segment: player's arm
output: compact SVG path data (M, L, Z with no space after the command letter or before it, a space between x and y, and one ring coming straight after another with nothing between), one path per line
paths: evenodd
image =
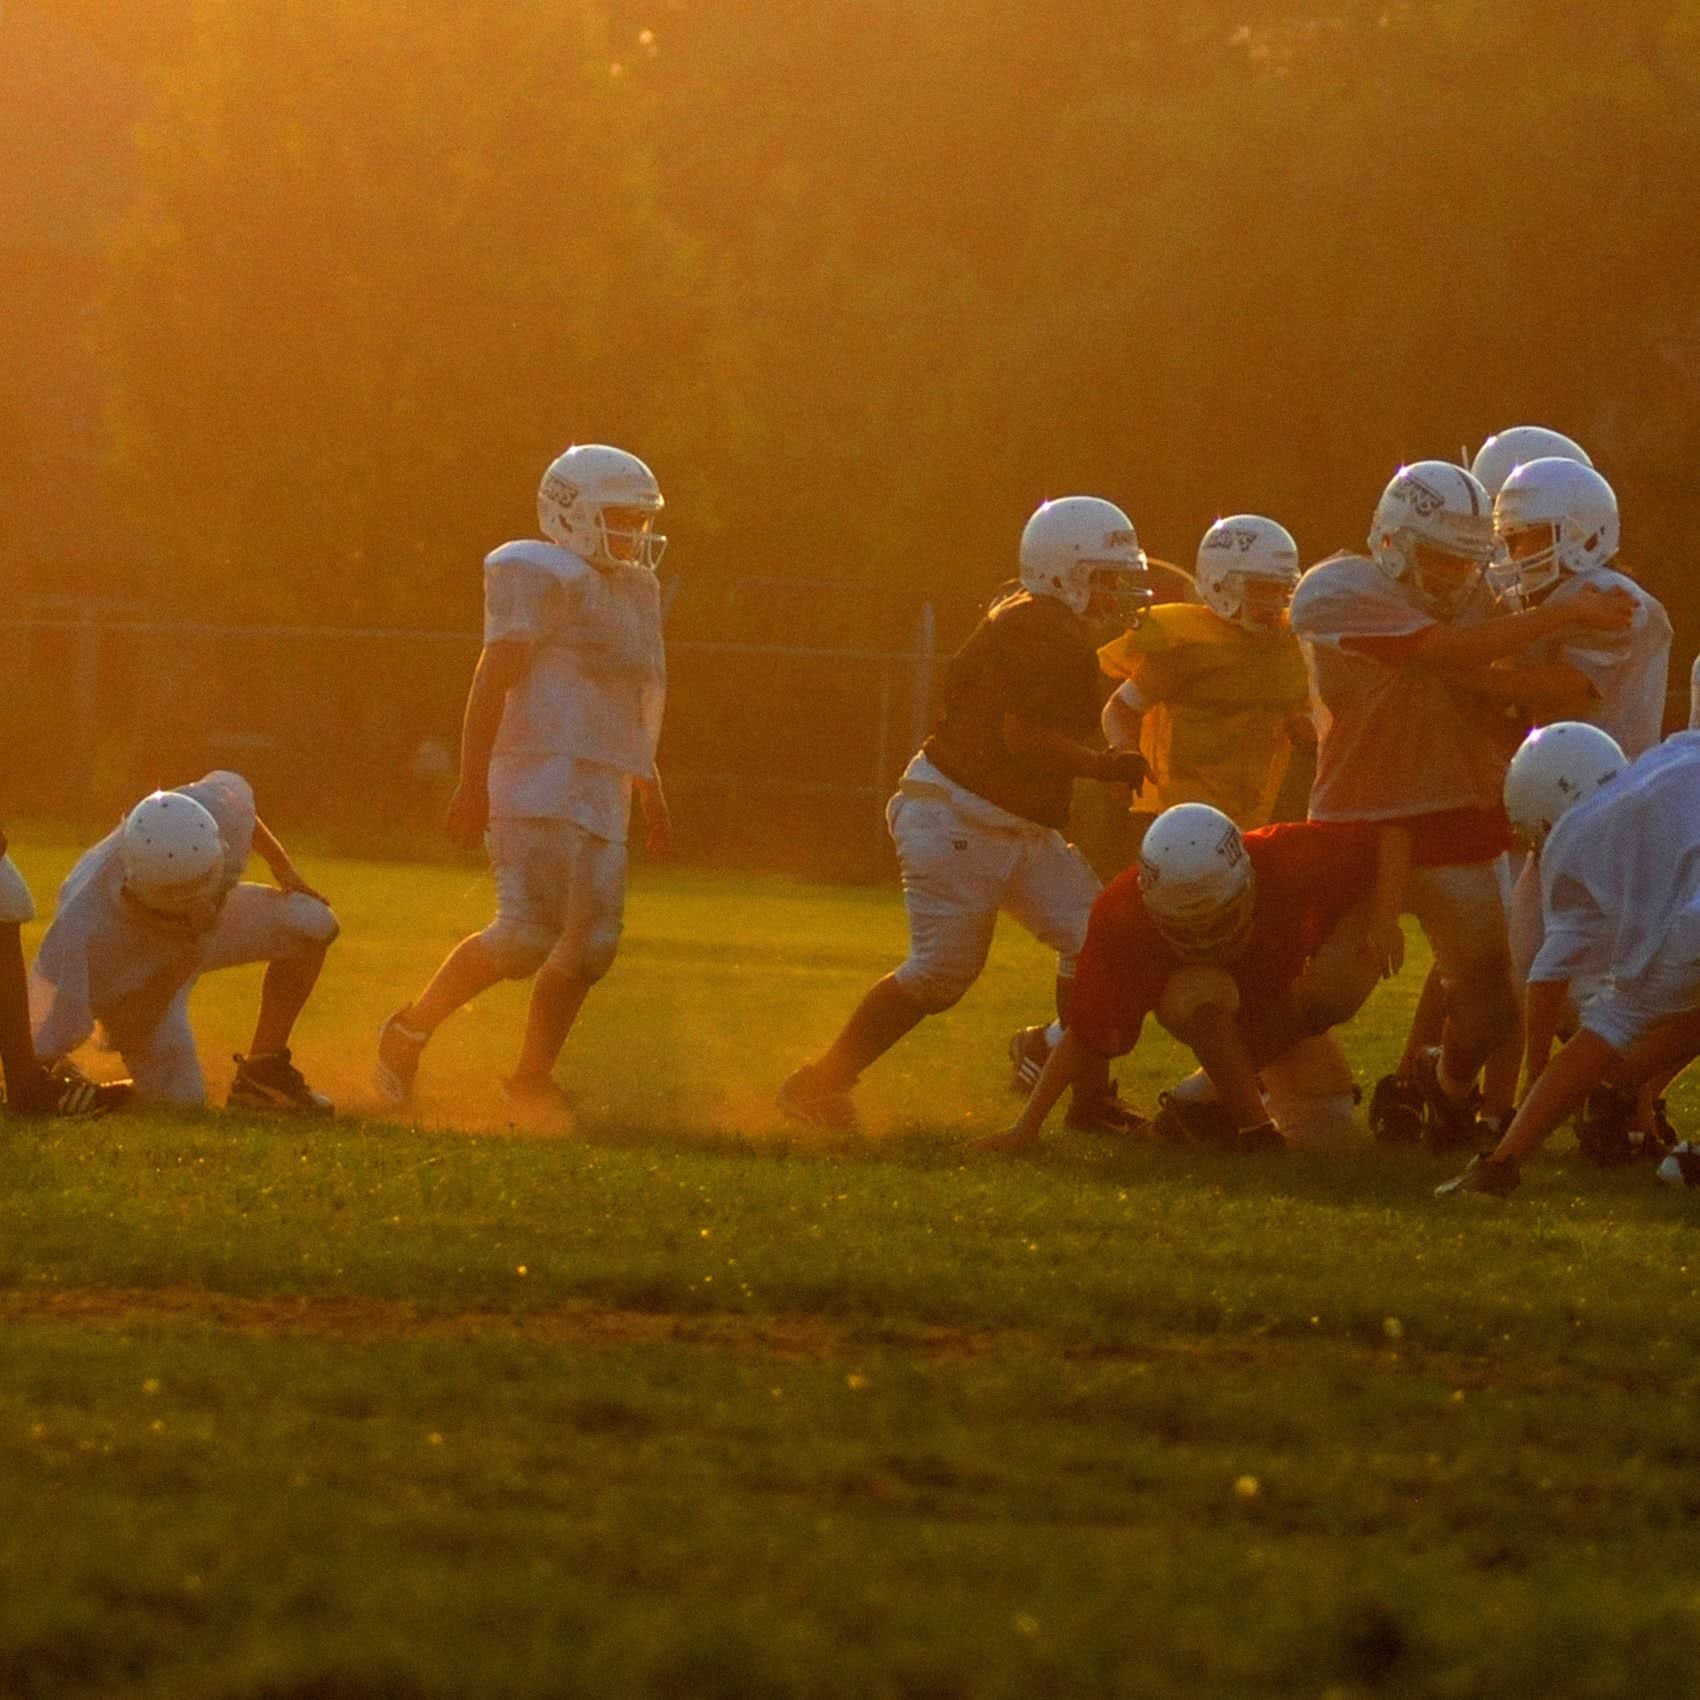
M1496 705L1516 707L1526 712L1530 719L1540 723L1583 716L1599 706L1600 694L1592 680L1580 669L1566 663L1559 662L1542 665L1498 665L1473 673L1460 682L1471 694Z
M672 836L670 810L662 784L658 767L653 767L648 775L635 778L634 787L644 816L645 830L645 848L651 854L663 857L672 851Z
M1403 965L1405 941L1399 921L1409 876L1411 857L1411 840L1409 832L1402 828L1389 826L1377 829L1376 868L1369 903L1366 947L1373 955L1382 978L1393 978Z
M1526 1091L1538 1080L1548 1063L1569 990L1569 979L1530 981L1527 987L1525 1006L1524 1072Z
M502 639L484 644L465 703L461 737L459 779L448 809L447 828L450 838L465 847L476 846L489 819L488 768L509 690L523 678L531 663L533 645L523 639Z
M328 905L328 900L303 879L284 847L262 820L256 816L252 842L252 848L268 866L279 888L286 892L298 892Z
M1151 772L1143 757L1133 750L1096 751L1051 728L1011 711L1003 715L1001 733L1005 748L1013 754L1036 759L1055 770L1077 777L1111 783L1125 783L1137 790L1147 782Z
M969 1149L999 1152L1011 1152L1023 1149L1035 1141L1046 1119L1063 1093L1073 1083L1086 1043L1070 1028L1065 1028L1059 1043L1053 1048L1016 1121L1010 1128L969 1142Z
M1146 705L1145 700L1132 681L1125 681L1108 698L1101 712L1100 725L1107 744L1111 749L1134 749L1138 747L1141 725Z
M1315 720L1312 712L1308 707L1294 712L1284 721L1284 731L1290 743L1300 748L1314 748L1319 741Z
M1635 601L1626 591L1589 586L1559 604L1546 602L1538 607L1463 627L1437 620L1408 633L1394 636L1350 636L1340 639L1341 646L1393 665L1415 664L1443 668L1483 668L1515 656L1535 642L1575 628L1614 632L1627 631L1635 618Z

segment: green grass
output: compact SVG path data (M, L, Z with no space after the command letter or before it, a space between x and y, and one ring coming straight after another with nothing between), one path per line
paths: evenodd
M1013 1024L1039 1016L1051 965L1012 930L969 1000L919 1032L864 1083L867 1141L819 1141L783 1130L769 1107L774 1080L828 1038L858 992L904 948L895 896L674 872L639 878L620 964L593 998L562 1067L580 1102L577 1132L557 1138L508 1129L492 1087L515 1045L524 990L503 986L449 1026L429 1054L419 1126L388 1123L360 1107L374 1026L486 912L476 871L313 862L346 923L297 1056L351 1111L332 1126L145 1114L93 1128L7 1123L0 1140L0 1695L353 1700L367 1696L803 1696L1692 1695L1700 1690L1700 1460L1696 1214L1639 1173L1597 1174L1560 1149L1506 1207L1434 1204L1444 1166L1416 1154L1248 1161L1125 1147L1055 1131L1035 1161L964 1161L962 1138L1008 1120L1001 1045ZM195 1010L216 1091L252 1017L255 973L209 980ZM1350 1045L1366 1079L1392 1056L1422 968L1418 962L1368 1009ZM1155 1043L1123 1075L1144 1101L1183 1064ZM43 895L69 852L26 844L18 858Z

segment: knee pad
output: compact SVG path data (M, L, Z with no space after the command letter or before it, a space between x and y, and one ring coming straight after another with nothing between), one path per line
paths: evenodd
M1202 1009L1212 1006L1231 1018L1239 1013L1241 999L1238 988L1232 976L1219 967L1202 964L1186 964L1176 970L1166 982L1156 1012L1160 1024L1173 1035L1182 1036Z
M498 970L505 978L524 979L536 973L548 959L556 943L556 936L547 929L524 923L504 922L499 919L478 935Z
M550 950L544 966L550 971L592 985L606 975L615 959L623 927L619 914L601 916L581 930L562 934Z
M929 1015L940 1013L958 1003L977 977L978 970L968 974L937 964L924 964L911 957L896 969L893 976L901 988Z
M340 935L340 924L332 910L321 901L299 892L289 894L287 916L290 927L305 941L318 947L327 947Z

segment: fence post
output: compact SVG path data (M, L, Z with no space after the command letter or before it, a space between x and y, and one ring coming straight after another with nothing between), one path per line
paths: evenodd
M917 622L911 682L911 749L919 749L930 729L930 716L936 636L933 604L928 600L922 603Z

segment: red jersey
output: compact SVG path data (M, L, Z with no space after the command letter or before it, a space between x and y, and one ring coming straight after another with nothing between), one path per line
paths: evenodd
M1244 1008L1270 1001L1287 989L1346 911L1368 899L1375 882L1379 828L1372 822L1302 822L1271 825L1245 834L1244 840L1255 878L1253 921L1246 947L1234 963L1220 965L1235 978ZM1146 911L1134 867L1114 878L1094 903L1070 998L1069 1026L1085 1043L1106 1056L1122 1055L1134 1047L1146 1016L1155 1009L1168 980L1184 960L1159 932Z

